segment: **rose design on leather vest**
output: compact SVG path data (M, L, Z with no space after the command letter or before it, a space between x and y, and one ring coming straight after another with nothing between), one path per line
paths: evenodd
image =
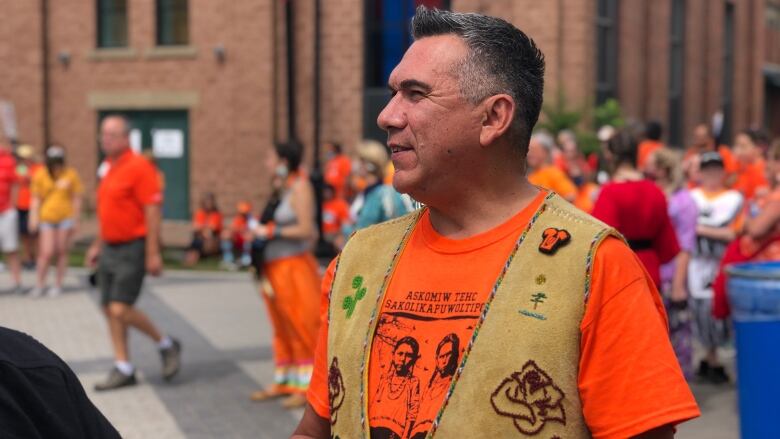
M547 422L557 422L566 426L566 417L562 402L565 397L564 392L556 386L550 376L537 366L533 360L528 360L519 372L515 372L501 383L491 396L491 403L494 409L499 415L511 418L516 428L522 433L528 435L536 435L543 429Z
M336 425L338 416L338 412L344 402L345 394L345 387L338 363L337 357L334 357L330 366L328 377L328 390L330 410L330 421L332 427Z

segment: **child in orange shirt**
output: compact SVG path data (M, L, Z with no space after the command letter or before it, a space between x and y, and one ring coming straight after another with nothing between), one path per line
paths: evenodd
M336 196L335 188L329 184L325 184L323 190L322 223L323 238L337 249L342 248L344 243L342 228L350 221L349 204L342 198Z
M221 265L225 268L233 270L237 268L235 262L235 253L241 250L241 256L240 260L241 266L248 267L251 263L251 244L252 240L246 235L249 233L249 223L252 218L251 211L251 204L245 201L241 201L236 205L237 213L232 220L229 228L223 231L221 240L222 260Z

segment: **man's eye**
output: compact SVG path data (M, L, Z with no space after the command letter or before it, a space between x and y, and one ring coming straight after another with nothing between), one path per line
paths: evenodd
M425 96L424 92L423 92L419 90L411 90L407 92L407 93L410 98L416 100L421 99Z

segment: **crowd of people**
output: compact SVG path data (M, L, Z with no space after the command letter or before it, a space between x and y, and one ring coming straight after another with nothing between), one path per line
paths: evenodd
M617 229L640 258L664 298L670 323L670 335L682 369L688 379L696 376L713 383L729 382L729 378L718 356L718 348L727 343L729 336L728 309L724 286L723 263L780 259L775 225L780 217L780 192L776 189L780 178L780 139L770 144L766 135L754 129L737 133L731 146L719 143L708 124L699 124L692 133L692 145L684 150L667 146L662 142L663 127L658 121L651 121L638 128L617 130L607 125L599 131L601 150L587 157L581 153L571 132L563 131L555 138L542 130L532 136L528 156L528 179L534 184L554 191L580 208ZM694 334L705 351L697 366L692 354Z
M55 297L61 294L72 242L79 225L82 208L83 187L78 171L66 164L66 150L60 145L51 145L43 152L44 160L40 161L34 148L23 143L14 149L0 145L0 246L5 257L5 262L14 283L14 291L19 294L27 293L32 297ZM36 269L36 284L31 288L22 287L21 269ZM50 265L57 267L53 285L49 286L47 279Z
M333 257L342 249L350 235L357 230L403 215L413 210L413 203L410 198L399 193L392 187L393 166L387 148L379 142L372 140L363 140L353 147L354 153L351 157L344 153L340 143L330 141L324 145L325 154L324 181L322 192L322 237L326 247L321 249L324 256ZM221 257L221 266L228 270L251 267L257 269L255 262L266 240L256 232L269 208L274 209L286 175L277 169L269 169L272 175L269 185L271 192L268 204L254 212L250 200L241 200L236 204L234 216L227 222L218 206L216 194L210 192L203 195L192 217L192 240L184 259L185 266L192 266L205 257Z

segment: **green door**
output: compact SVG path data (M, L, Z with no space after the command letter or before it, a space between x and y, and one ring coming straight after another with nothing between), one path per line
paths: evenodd
M164 193L163 218L174 220L190 220L189 201L189 132L188 115L187 111L149 111L121 111L101 112L100 119L109 113L120 113L125 115L131 120L131 145L137 152L150 150L155 159L157 166L164 175L165 186Z

